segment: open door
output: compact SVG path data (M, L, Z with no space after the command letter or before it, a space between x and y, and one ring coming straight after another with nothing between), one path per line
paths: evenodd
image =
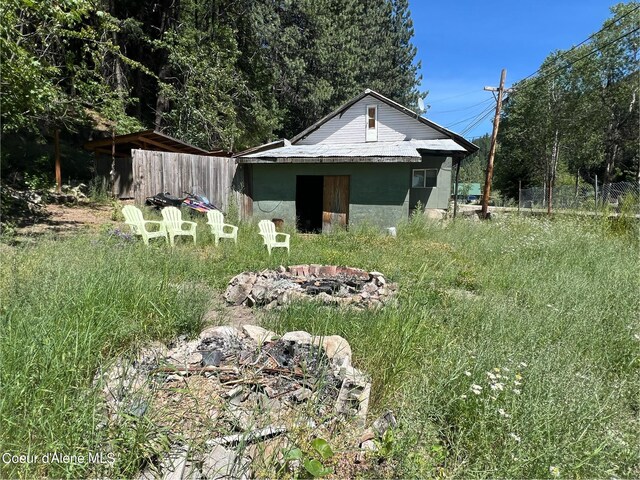
M328 232L337 227L343 229L347 228L348 222L349 197L350 183L349 176L324 176L323 189L322 232Z

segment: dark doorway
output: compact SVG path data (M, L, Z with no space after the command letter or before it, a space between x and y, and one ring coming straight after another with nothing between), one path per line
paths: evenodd
M300 175L296 177L296 207L297 227L298 231L306 233L319 233L322 231L323 215L323 199L324 177L320 175Z

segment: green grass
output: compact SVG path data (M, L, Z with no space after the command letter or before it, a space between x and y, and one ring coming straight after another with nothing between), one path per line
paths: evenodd
M562 219L553 220L510 217L485 223L455 222L445 224L414 221L398 228L398 238L385 237L370 228L313 237L293 236L290 258L278 251L268 258L253 225L241 225L238 243L214 247L204 228L200 228L197 248L183 241L173 251L158 242L149 248L105 234L43 239L33 245L2 250L0 357L0 451L21 454L57 451L78 454L105 450L99 445L111 444L117 460L112 470L98 471L95 465L0 465L0 477L81 477L93 475L133 476L145 452L146 424L123 425L120 431L108 432L95 428L102 420L92 382L97 366L150 340L197 333L210 296L222 290L230 278L241 271L302 263L339 264L380 271L400 286L397 304L375 311L355 311L302 302L267 314L267 326L280 332L301 328L315 334L339 334L350 340L355 365L371 373L373 380L372 415L391 407L400 421L385 468L374 468L370 476L430 477L434 476L536 478L550 478L550 467L557 467L562 477L639 477L640 343L637 225L612 226L601 220ZM503 387L491 390L490 372ZM470 390L473 384L484 387L478 396Z

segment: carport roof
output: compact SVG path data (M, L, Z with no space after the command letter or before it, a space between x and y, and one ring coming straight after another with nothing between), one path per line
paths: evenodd
M115 147L115 157L130 157L132 149L138 149L182 153L209 156L230 156L230 153L223 150L206 151L197 147L159 132L152 130L147 130L139 132L94 140L85 143L84 148L97 154L112 155L112 147Z

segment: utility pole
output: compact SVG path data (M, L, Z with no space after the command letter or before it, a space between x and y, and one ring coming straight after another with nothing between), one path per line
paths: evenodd
M487 167L482 202L482 218L484 219L488 218L488 205L490 196L493 173L494 160L497 143L497 139L503 96L505 92L509 93L513 89L506 89L505 91L504 85L506 77L506 69L503 69L501 73L501 78L499 87L484 87L484 91L498 92L496 110L494 119Z

